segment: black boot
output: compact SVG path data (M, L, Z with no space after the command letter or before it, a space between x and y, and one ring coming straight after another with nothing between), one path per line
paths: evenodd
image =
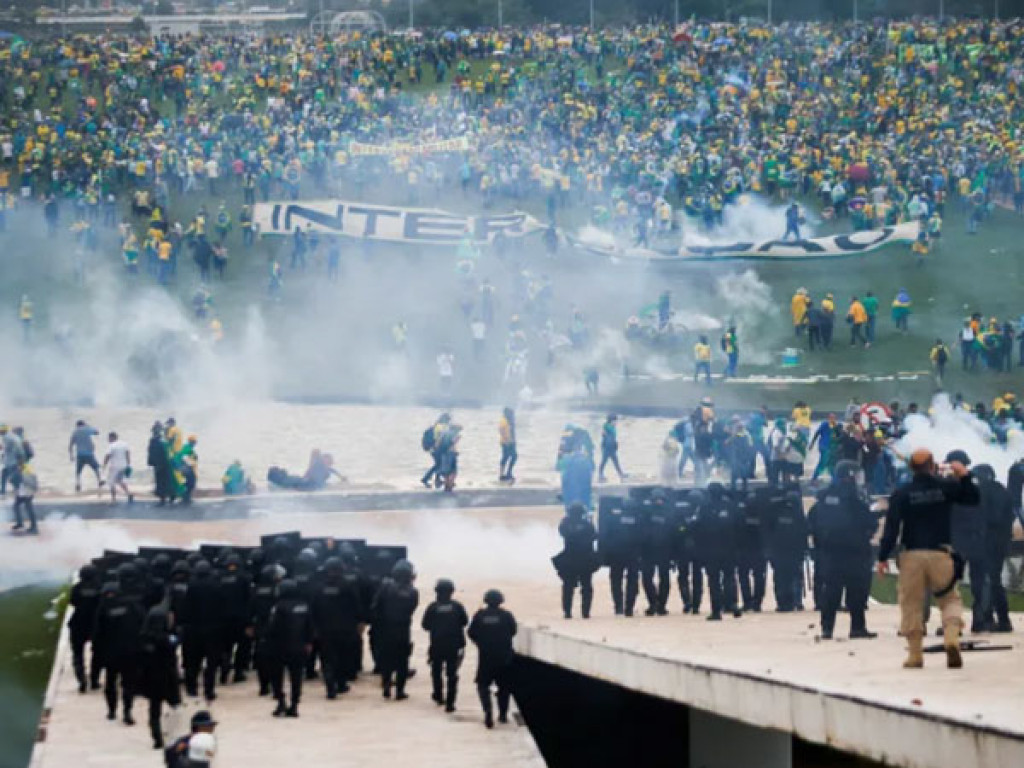
M285 715L287 711L287 707L283 698L278 699L277 705L275 710L273 711L272 716L276 717L280 717Z

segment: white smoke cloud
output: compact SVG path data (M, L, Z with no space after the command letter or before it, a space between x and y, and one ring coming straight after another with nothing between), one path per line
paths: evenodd
M972 465L985 464L991 465L1000 481L1005 483L1010 465L1024 454L1024 436L1019 429L1012 431L1005 446L995 443L989 426L965 410L954 408L947 395L939 394L933 400L929 410L930 420L921 419L911 420L906 436L897 443L896 448L901 454L907 456L916 449L925 448L930 449L938 462L943 461L947 453L955 449L964 450L971 459Z

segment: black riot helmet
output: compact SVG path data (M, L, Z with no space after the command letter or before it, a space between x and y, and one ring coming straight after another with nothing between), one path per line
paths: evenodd
M576 519L580 519L586 516L587 512L586 506L581 502L576 501L570 504L567 510L567 515L572 518Z
M236 553L232 552L224 561L225 566L228 571L237 571L241 569L242 563L241 557Z
M190 574L190 568L188 563L184 560L176 561L171 569L171 575L172 579L176 579L182 581L187 580Z
M119 596L121 593L121 586L115 581L108 581L103 583L101 590L102 595L106 598L111 598Z
M324 562L324 571L328 576L335 577L342 575L344 568L342 561L339 557L331 556Z
M122 588L127 588L136 584L138 579L138 572L135 566L131 563L122 563L117 570L117 578Z
M489 607L498 607L504 603L504 596L498 589L490 589L484 594L483 601Z
M260 573L260 583L266 585L272 585L277 581L278 573L278 566L271 564L263 567Z
M855 462L848 460L842 460L837 463L835 469L833 476L836 482L843 484L856 484L860 470L859 465Z
M338 554L345 566L350 568L355 567L358 561L358 558L355 547L349 542L343 542L338 545Z
M661 488L656 488L651 492L650 499L652 503L663 504L667 502L667 495L665 489Z
M98 576L98 570L93 564L87 564L82 566L79 572L79 578L81 582L91 583L95 582Z
M209 561L205 559L200 559L195 564L193 568L193 573L197 578L202 579L210 577L213 571L212 567Z
M140 556L133 559L132 563L140 577L144 578L149 574L150 568L150 562L145 558Z
M973 472L974 476L980 481L987 482L991 482L996 480L996 474L992 466L988 464L975 465Z
M435 585L435 592L439 599L450 599L455 590L455 586L452 580L445 578L440 578Z
M725 500L726 492L724 485L718 482L712 482L707 487L707 494L709 501L713 504L718 504Z
M165 580L171 573L171 561L170 556L165 553L160 553L153 558L151 569L153 575Z
M298 587L295 581L291 579L283 579L278 586L278 596L282 599L288 599L296 597L298 593Z
M396 562L392 568L391 576L398 584L407 584L411 583L415 576L415 571L411 562L406 559L401 559Z

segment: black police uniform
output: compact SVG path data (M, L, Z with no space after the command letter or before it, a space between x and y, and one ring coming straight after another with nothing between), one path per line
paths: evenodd
M279 587L279 596L269 616L267 630L267 639L271 684L274 696L278 703L273 715L297 717L307 657L313 638L313 630L310 606L299 593L293 582L283 582ZM285 707L284 682L284 673L287 668L290 687L289 707Z
M80 692L84 693L87 688L87 679L85 665L85 644L91 641L98 608L101 600L100 586L97 569L92 566L86 566L81 569L80 579L71 589L70 602L73 612L68 624L73 655L73 665ZM95 647L93 646L88 679L93 689L99 688L100 665Z
M512 645L512 640L518 630L513 614L496 604L477 611L469 625L468 636L478 647L478 664L476 684L488 728L493 724L491 685L497 685L497 699L500 722L506 722L511 693L511 672L515 654Z
M767 550L772 565L773 585L777 611L784 612L802 610L803 576L803 565L807 549L807 522L803 509L802 494L798 485L793 485L786 488L768 488Z
M568 513L560 522L558 531L563 540L563 551L552 559L562 583L562 608L566 618L571 617L572 605L576 587L579 586L581 594L581 607L583 618L589 618L593 597L592 577L598 566L597 558L594 548L596 533L594 526L585 516L586 510L581 508L576 514Z
M674 511L663 492L659 490L652 495L649 503L644 505L641 532L642 541L641 548L642 574L644 592L648 603L646 615L667 615L666 608L671 586L671 564L673 551Z
M141 631L139 678L139 691L148 701L148 722L155 749L163 748L161 717L163 702L175 707L181 703L176 654L177 638L171 632L167 609L161 604L149 610Z
M409 672L409 658L412 650L411 635L411 621L418 604L418 591L409 583L403 583L390 579L385 579L375 597L372 610L374 618L373 625L378 646L378 658L382 680L383 696L390 697L393 682L396 689L396 699L406 698L405 687Z
M850 615L850 637L868 637L865 615L872 576L871 563L871 542L879 523L852 480L835 480L830 487L820 492L809 513L808 522L812 539L817 555L815 559L816 567L822 571L823 592L820 610L822 638L831 638L844 591Z
M719 620L723 611L732 611L737 617L740 613L737 603L735 568L736 551L737 519L735 507L720 484L712 483L708 488L707 496L701 507L697 527L698 547L707 575L712 610L709 620Z
M738 563L737 572L744 611L760 612L765 594L767 560L765 554L764 529L766 501L769 489L740 493L736 501L739 527L738 532Z
M987 550L986 533L988 525L985 514L975 506L955 504L952 509L951 524L952 547L965 561L972 597L972 615L971 632L979 632L985 630L986 600L987 596L985 587L989 570L986 554Z
M186 692L191 696L198 695L199 670L203 670L203 695L209 701L216 698L215 687L218 667L221 662L221 652L224 629L225 605L223 590L208 563L201 561L195 567L193 577L186 592L182 619L183 631L183 656Z
M268 635L270 614L276 601L276 584L275 573L278 565L267 565L261 570L260 581L251 591L248 609L247 631L253 636L253 659L259 685L259 696L266 696L270 691L272 666Z
M251 659L251 642L246 632L247 619L252 581L250 576L241 566L241 559L236 555L231 555L227 561L225 569L220 576L219 582L223 597L224 611L222 645L222 660L220 670L220 684L227 683L229 672L233 670L233 682L242 682L246 679L245 672L249 667Z
M314 596L312 605L315 636L320 648L327 699L334 699L337 694L349 691L348 683L355 646L358 642L358 621L362 612L358 593L352 584L344 579L340 563L330 563Z
M461 603L439 593L438 599L427 606L421 622L422 628L430 634L430 643L428 657L431 668L432 698L439 705L443 703L449 712L454 711L457 694L458 674L465 647L465 629L469 620L466 610Z
M698 614L703 597L703 571L698 556L695 534L698 512L702 497L699 491L680 491L674 502L674 546L673 557L677 570L677 580L684 613Z
M123 594L116 584L106 584L103 589L103 596L96 615L96 625L93 632L94 649L99 652L105 678L104 692L108 709L108 719L115 719L117 706L117 685L120 680L123 708L123 718L126 723L132 723L131 708L136 691L140 644L140 632L145 615L144 608L137 597Z
M987 575L986 594L987 599L982 618L987 628L998 633L1012 631L1006 592L1002 578L1005 561L1008 556L1012 540L1015 517L1012 498L1008 490L982 465L975 469L981 500L981 511L985 517L987 527L985 539Z
M635 502L628 502L616 516L614 524L610 525L607 531L602 527L600 542L600 548L603 561L608 565L612 599L616 615L632 616L639 588L640 550L641 536L638 506Z

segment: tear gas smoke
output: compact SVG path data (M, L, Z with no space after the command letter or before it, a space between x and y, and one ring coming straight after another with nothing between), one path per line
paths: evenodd
M780 239L785 231L785 205L773 205L758 197L743 194L735 204L724 207L722 225L710 231L704 230L696 219L686 217L681 242L682 247L698 247L722 245L739 242L760 242ZM808 208L801 207L801 213L806 222L801 227L801 237L812 238L819 221Z
M938 462L942 462L949 451L957 449L965 450L973 465L991 464L999 481L1005 483L1010 465L1024 454L1024 435L1019 428L1010 432L1006 446L995 443L992 432L988 425L966 411L954 408L947 395L939 394L933 399L929 413L930 420L912 420L907 433L895 446L902 456L909 456L915 449L926 448L932 452Z

